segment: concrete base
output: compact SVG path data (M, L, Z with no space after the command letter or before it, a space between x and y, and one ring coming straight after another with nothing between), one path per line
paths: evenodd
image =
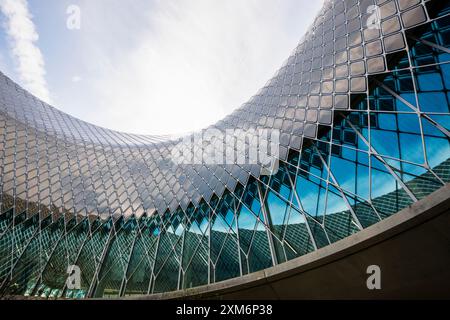
M407 299L450 298L450 185L447 185L434 193L391 217L356 234L317 251L271 268L238 278L200 287L179 291L140 297L137 299L264 299ZM367 269L369 265L378 265L381 269L381 290L368 290L366 283L368 278Z

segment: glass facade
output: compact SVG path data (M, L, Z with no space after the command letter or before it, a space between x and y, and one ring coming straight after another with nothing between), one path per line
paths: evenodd
M125 134L94 126L65 114L33 97L5 76L0 77L0 294L29 296L82 298L132 296L190 288L237 277L279 264L319 249L364 229L394 214L450 182L450 0L337 0L326 2L310 30L273 78L248 102L213 127L220 129L269 128L280 131L279 169L275 175L263 175L256 165L176 165L170 162L170 150L179 142L160 137ZM81 271L81 289L69 289L66 283L68 266L77 265ZM369 24L372 5L377 5L380 18L379 28Z

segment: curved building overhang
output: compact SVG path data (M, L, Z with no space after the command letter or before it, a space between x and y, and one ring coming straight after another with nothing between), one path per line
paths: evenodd
M235 148L219 139L191 145L195 135L187 139L126 134L99 127L74 118L37 99L5 76L0 73L0 295L9 295L69 298L143 296L209 285L221 287L222 281L230 279L225 285L253 280L271 270L289 269L310 259L347 252L343 245L357 249L359 238L386 227L403 217L402 210L433 199L433 192L447 189L450 173L450 1L432 0L396 0L384 1L328 0L324 5L310 29L272 79L249 101L227 117L201 132L234 130L248 133L256 129L278 133L276 171L257 163L206 163L184 154L178 159L173 152L187 149L201 154ZM80 270L79 286L67 282L67 270L75 266ZM246 150L254 145L254 139L238 138ZM447 256L437 254L436 259L447 267Z

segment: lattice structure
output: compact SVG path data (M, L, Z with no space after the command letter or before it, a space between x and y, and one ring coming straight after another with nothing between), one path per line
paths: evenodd
M94 126L65 114L35 98L4 75L0 78L0 294L37 295L44 297L100 297L148 294L198 286L240 276L276 265L326 246L386 218L450 182L450 22L450 3L442 0L328 0L308 32L274 77L248 102L211 128L220 129L268 129L280 131L279 171L273 175L261 175L261 167L254 165L175 164L171 158L171 151L181 140L121 133ZM81 289L67 288L67 268L73 264L81 268ZM379 28L371 23L374 13L379 12Z

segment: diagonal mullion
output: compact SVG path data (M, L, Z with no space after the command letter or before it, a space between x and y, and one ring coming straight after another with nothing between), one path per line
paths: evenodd
M348 123L362 141L367 145L370 150L371 153L381 162L382 162L385 167L389 172L396 180L402 187L411 199L415 202L419 201L418 200L412 192L401 179L390 166L383 158L375 149L366 139L355 127L349 120Z

